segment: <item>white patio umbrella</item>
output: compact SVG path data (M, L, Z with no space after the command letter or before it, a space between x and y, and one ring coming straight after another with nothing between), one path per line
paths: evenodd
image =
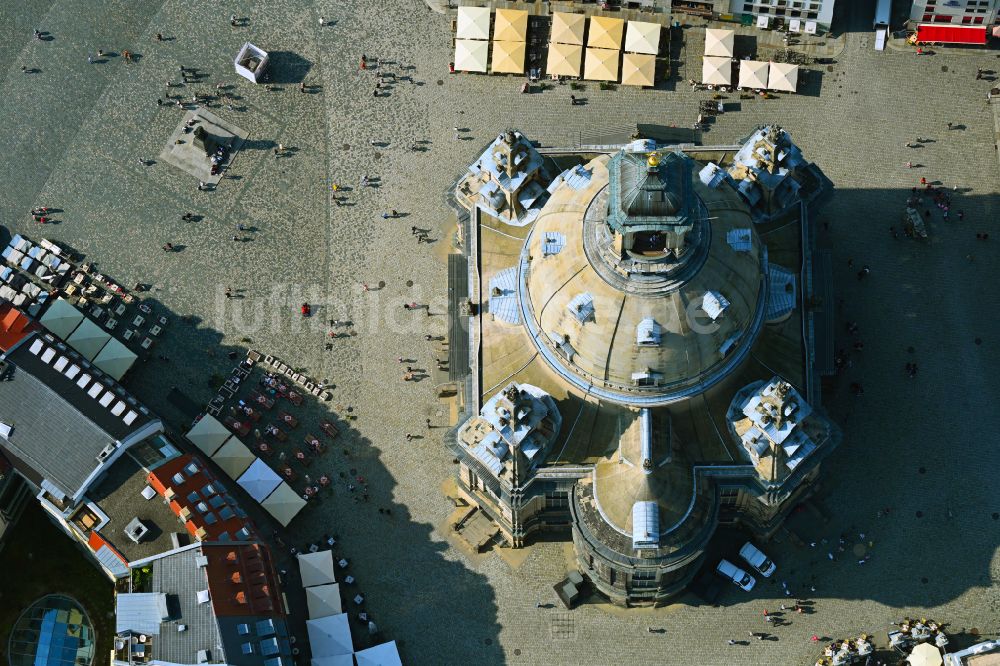
M490 40L490 9L486 7L459 7L457 12L456 31L456 39Z
M768 63L761 61L744 60L739 62L739 87L743 88L764 89L768 87Z
M702 82L706 84L719 85L731 85L732 77L732 67L731 60L727 58L703 56L703 71Z

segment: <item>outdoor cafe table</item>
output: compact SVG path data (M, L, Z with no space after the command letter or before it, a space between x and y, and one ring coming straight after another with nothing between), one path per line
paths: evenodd
M249 433L251 425L250 421L246 419L238 420L230 416L225 419L224 423L228 428L241 437L245 437Z
M253 391L250 396L253 401L262 408L266 410L270 410L274 404L274 400L263 395L256 391Z
M276 439L283 442L287 440L287 433L283 430L276 424L272 424L265 430L270 434Z
M293 404L297 406L302 404L303 399L300 394L293 390L289 390L286 396L289 401Z
M339 431L335 425L328 421L326 420L321 422L320 427L331 439L335 439L338 435Z
M319 439L310 433L305 435L304 441L311 449L317 453L321 453L324 447L323 446Z
M296 428L298 425L298 420L293 416L284 411L279 412L279 416L282 422L292 428Z

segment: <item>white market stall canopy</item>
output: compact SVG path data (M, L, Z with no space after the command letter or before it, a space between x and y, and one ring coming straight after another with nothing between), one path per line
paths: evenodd
M727 29L706 29L704 55L709 56L730 58L734 57L734 52L735 34L733 30Z
M299 553L297 557L302 585L305 588L322 585L328 585L336 582L332 551L328 550L321 550L314 553Z
M354 652L347 613L315 619L307 620L306 624L310 647L313 659L318 659L341 655L350 655Z
M339 588L339 584L332 583L305 588L307 605L310 619L317 619L333 615L337 615L343 612Z
M457 12L456 39L489 40L490 36L490 9L486 7L459 7Z
M768 88L774 90L790 92L796 92L799 66L786 63L776 63L772 62L769 67Z
M264 77L269 58L269 54L265 51L246 41L234 61L235 69L238 74L255 83L260 82Z
M244 443L233 435L211 458L230 478L237 479L242 475L257 458Z
M78 309L62 297L52 303L40 320L41 324L56 336L65 340L69 335L83 320L84 316Z
M768 87L768 63L763 61L743 60L739 62L739 75L738 84L740 88L764 89Z
M485 73L487 70L489 41L460 39L455 41L455 47L454 66L456 71L477 72L481 72Z
M719 85L731 85L732 77L732 64L730 58L715 57L703 56L703 71L702 82L706 84Z
M258 503L263 502L280 484L282 480L279 475L275 472L262 460L257 458L244 473L237 479L237 483Z
M390 641L355 653L355 658L357 662L358 666L402 666L402 664L395 641Z
M211 456L217 452L231 435L230 431L219 421L211 415L206 413L186 434L187 439L206 455Z
M582 14L576 14L561 12L553 12L550 36L550 42L557 43L580 45L584 45L584 38L586 17Z
M654 55L658 53L662 26L657 23L634 21L628 21L625 42L624 51L629 52Z
M292 489L284 480L260 505L266 510L281 524L286 527L291 521L306 505L306 500Z
M90 319L84 319L66 341L71 346L75 349L84 357L92 361L111 338L110 334L105 331Z
M116 380L120 380L131 367L137 359L137 355L115 338L111 338L93 360L94 365Z

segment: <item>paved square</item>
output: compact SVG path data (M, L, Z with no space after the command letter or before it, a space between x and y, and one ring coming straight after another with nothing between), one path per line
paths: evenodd
M512 558L468 556L446 537L452 506L441 490L455 469L444 438L451 413L429 382L403 382L398 356L430 366L435 350L423 335L446 333L446 256L456 232L448 190L482 148L506 127L516 127L544 145L572 145L582 137L637 122L689 126L707 93L692 92L683 82L700 72L701 32L685 30L677 82L661 90L586 88L587 105L571 106L569 85L522 96L519 78L449 75L449 21L417 0L217 3L170 0L109 0L84 6L68 0L20 0L0 15L0 61L8 63L0 100L0 213L9 231L64 241L123 284L148 283L150 302L175 317L152 358L125 383L178 430L186 419L166 397L172 386L203 405L212 395L209 378L233 365L226 353L254 346L336 385L333 401L310 409L356 415L345 438L351 457L330 457L332 474L356 470L368 479L372 501L355 504L344 488L291 524L296 544L334 532L383 635L399 640L405 663L607 664L623 658L694 664L810 664L818 654L808 636L878 635L902 615L921 615L993 636L1000 606L995 444L986 424L995 411L1000 343L995 334L998 167L993 112L984 99L990 83L973 80L977 66L992 67L994 53L940 50L933 58L872 47L870 2L841 0L838 21L848 28L832 66L809 67L805 95L746 100L717 119L703 141L730 144L765 122L779 122L838 188L821 219L821 241L833 248L844 321L857 321L865 349L827 390L827 408L844 429L844 442L824 472L822 503L830 521L801 513L792 524L807 545L785 539L767 548L779 564L778 578L815 601L816 611L774 631L780 640L728 647L726 640L766 629L760 613L785 601L777 582L748 594L727 590L719 608L699 607L686 597L667 609L622 612L594 602L567 614L545 606L572 559L567 543L538 543L513 567ZM234 100L211 102L210 111L249 133L239 155L215 191L200 192L191 177L165 164L142 167L137 159L159 154L184 112L155 102L168 92L214 96L216 82L233 86ZM908 194L922 176L952 187L965 221L932 219L926 243L893 238ZM271 53L272 89L243 80L233 71L233 57L248 38ZM873 542L873 558L862 566L846 554L826 555L841 533ZM357 69L362 52L395 74L376 98L376 71ZM40 229L26 213L39 204L62 209L57 224ZM173 88L181 65L206 71L205 82ZM350 320L357 335L329 338L329 320ZM428 228L435 243L418 245L409 227ZM300 302L312 303L317 316L303 320L297 312ZM871 278L859 283L852 266L868 263ZM430 305L430 316L400 307L413 301ZM919 362L919 377L910 380L903 369L908 360ZM848 395L850 381L864 382L864 397ZM51 33L51 41L32 40L33 27ZM136 54L132 65L116 56L123 48ZM232 14L247 18L244 28L229 25ZM115 54L87 63L99 48ZM383 219L394 208L405 217Z

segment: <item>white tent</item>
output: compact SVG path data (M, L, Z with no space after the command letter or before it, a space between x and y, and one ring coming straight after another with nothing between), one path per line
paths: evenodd
M489 7L459 7L457 12L456 39L489 40L490 36L490 29L491 13Z
M790 92L796 92L797 88L798 70L798 65L794 65L786 63L776 63L772 62L769 67L768 88L774 90Z
M306 596L309 618L316 619L332 615L336 615L343 612L339 589L339 584L333 583L315 586L306 588Z
M768 88L768 63L761 61L743 60L739 62L739 75L738 84L740 88L763 89Z
M257 458L242 441L233 436L215 453L211 457L214 462L231 478L235 479L240 477Z
M731 74L732 66L729 58L703 56L703 71L702 82L706 84L719 85L730 85L732 78Z
M304 588L309 588L315 586L331 584L336 582L332 551L328 550L321 550L314 553L301 553L297 555L301 581Z
M456 71L477 72L487 72L488 53L489 41L458 39L455 43L455 47L454 66Z
M735 34L733 30L729 29L706 29L704 55L709 56L731 58L734 56L734 48Z
M286 483L282 482L261 504L276 520L284 526L288 525L291 521L306 505L306 501Z
M626 33L624 51L629 52L656 55L658 52L662 26L657 23L634 21L628 21Z
M282 481L279 475L275 472L261 459L257 458L243 474L237 479L237 483L258 503L268 497Z
M66 339L85 317L78 309L62 297L52 303L40 320L43 326L59 338Z
M89 360L93 360L99 352L111 338L110 334L105 331L93 321L89 319L84 319L68 339L66 339L67 343L75 349L83 356Z
M342 614L307 620L306 624L311 652L313 659L342 655L351 655L353 651L348 615Z
M357 662L358 666L402 666L402 664L395 641L391 641L386 643L380 644L367 649L356 652L354 656Z
M206 413L186 434L187 439L206 455L211 456L217 452L231 435L230 431L219 421L211 415Z
M135 362L137 355L115 338L111 338L93 360L94 365L115 379L119 381Z
M349 654L345 655L335 655L319 658L312 658L311 662L311 666L355 666L353 655Z

